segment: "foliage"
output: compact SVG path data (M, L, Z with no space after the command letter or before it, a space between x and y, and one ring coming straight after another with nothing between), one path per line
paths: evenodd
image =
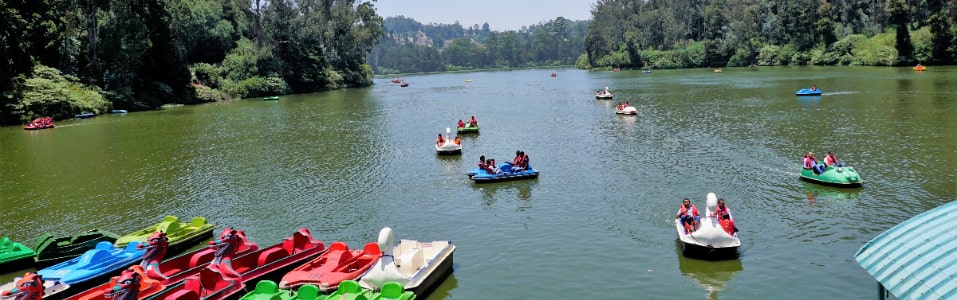
M100 113L109 110L109 103L99 92L95 87L86 86L79 83L76 77L61 74L59 70L38 64L33 71L33 76L25 79L19 89L23 91L20 99L9 108L20 117L19 122L26 122L36 117L49 116L55 119L71 118L76 114L85 112Z
M890 66L895 64L898 56L897 51L894 47L894 43L895 39L894 34L888 33L882 33L856 43L852 52L855 58L853 64L877 66L879 65Z

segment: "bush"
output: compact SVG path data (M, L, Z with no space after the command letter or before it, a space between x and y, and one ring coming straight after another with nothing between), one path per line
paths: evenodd
M862 40L855 44L852 53L856 59L855 64L868 65L875 66L879 65L888 66L894 65L897 60L898 54L894 45L896 42L894 33L881 33L868 39Z
M22 122L27 122L36 117L48 116L58 119L71 118L76 114L85 112L102 113L109 109L110 104L96 87L86 86L80 83L78 79L72 76L64 75L57 69L41 65L36 65L33 70L33 77L22 80L23 84L17 88L23 92L22 97L11 106L14 114L18 115Z
M747 48L742 48L736 49L734 54L729 58L728 63L728 67L739 67L750 66L754 62L755 58L752 52Z
M780 52L780 47L775 45L766 45L761 48L757 57L758 63L759 65L768 66L774 66L781 65L781 62L779 58Z
M578 58L575 63L575 68L578 69L588 70L592 67L589 62L587 54L581 54Z

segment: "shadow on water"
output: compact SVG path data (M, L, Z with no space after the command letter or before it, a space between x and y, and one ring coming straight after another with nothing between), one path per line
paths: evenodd
M679 266L679 270L683 276L687 277L693 281L706 291L706 299L719 299L718 292L734 289L727 286L728 282L732 280L735 275L743 270L743 266L740 259L713 261L688 258L681 254L680 243L676 238L675 244L678 256Z
M538 179L524 179L526 180L511 181L492 183L484 183L480 184L472 183L473 190L477 190L482 193L483 205L490 206L500 199L509 198L514 195L519 201L517 204L517 210L524 210L532 207L531 199L532 195L532 190L538 183Z
M797 96L797 99L799 103L802 107L813 107L818 106L821 104L822 96Z
M455 273L454 272L444 279L433 291L429 293L428 297L422 299L430 300L435 299L449 299L452 295L451 291L455 289L458 285L457 279L455 277ZM453 269L458 269L458 267L453 264Z

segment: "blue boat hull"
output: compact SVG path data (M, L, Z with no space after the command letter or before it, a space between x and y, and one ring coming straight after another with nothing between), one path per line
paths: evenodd
M46 279L56 280L72 285L84 282L102 275L123 269L137 262L141 259L145 249L137 249L138 242L128 244L124 249L114 249L111 242L99 242L95 249L89 250L79 257L36 271Z
M472 180L476 183L486 183L503 181L538 178L539 171L529 166L529 169L518 172L511 172L511 163L504 163L498 167L501 172L496 174L490 174L484 170L480 169L472 169L467 174L471 180Z
M821 90L819 89L811 91L813 90L806 88L798 91L796 93L797 96L817 96L822 94Z

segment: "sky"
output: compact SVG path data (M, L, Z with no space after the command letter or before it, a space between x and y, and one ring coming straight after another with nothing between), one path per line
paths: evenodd
M518 30L523 26L527 26L554 19L560 16L570 20L586 20L591 18L590 9L595 0L473 0L469 1L457 0L378 0L374 4L379 15L385 17L397 16L401 15L412 18L423 24L435 23L452 24L458 21L464 27L468 28L475 24L481 25L485 22L489 23L490 29L495 31Z

